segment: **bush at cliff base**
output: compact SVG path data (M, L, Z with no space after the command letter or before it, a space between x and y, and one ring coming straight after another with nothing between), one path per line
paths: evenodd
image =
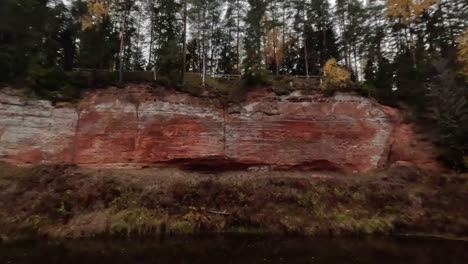
M346 89L351 87L352 83L351 76L351 72L344 68L340 66L334 58L332 58L327 61L322 70L324 76L320 87L324 90L329 90Z

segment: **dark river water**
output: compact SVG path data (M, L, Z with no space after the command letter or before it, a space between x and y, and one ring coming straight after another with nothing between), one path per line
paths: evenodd
M112 263L152 264L165 263L277 263L360 263L364 264L377 263L407 263L468 264L468 242L421 238L381 238L353 239L343 238L311 239L298 237L223 236L225 237L168 237L154 241L143 240L129 241L108 240L104 241L43 242L25 242L17 244L0 245L0 263L23 263L46 264L62 263L66 264L97 263L101 264Z

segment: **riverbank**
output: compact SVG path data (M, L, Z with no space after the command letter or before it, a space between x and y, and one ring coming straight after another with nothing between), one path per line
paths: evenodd
M137 263L141 264L150 263L221 263L227 260L231 263L278 263L319 263L323 264L340 263L353 263L366 264L381 263L385 264L404 263L426 264L431 263L447 263L460 264L465 263L468 258L467 242L451 241L434 239L385 237L377 238L351 238L347 237L327 238L316 238L296 236L273 236L223 235L221 236L170 236L155 240L100 240L46 241L42 240L0 245L0 263L48 263Z
M468 259L467 242L422 238L384 237L346 237L324 238L293 236L207 235L209 236L198 236L167 236L160 239L118 240L120 239L105 240L95 239L58 241L42 240L8 244L0 244L0 263L19 263L23 264L32 263L72 263L76 264L87 263L137 263L142 264L151 263L200 263L200 264L229 262L246 264L269 263L281 264L286 263L318 263L322 264L345 263L373 264L378 263L386 264L405 263L423 264L432 263L441 263L464 264Z
M25 237L73 238L112 237L132 238L157 236L163 234L237 233L296 234L312 236L375 235L414 233L460 238L468 236L468 175L441 175L403 167L393 168L386 171L355 175L345 175L321 172L278 172L260 171L216 172L188 172L173 168L122 169L118 170L90 169L62 165L24 168L0 164L0 233L3 240Z

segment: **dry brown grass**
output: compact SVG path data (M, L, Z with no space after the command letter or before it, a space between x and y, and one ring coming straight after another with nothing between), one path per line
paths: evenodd
M50 235L60 237L116 236L131 237L152 236L162 233L237 232L295 233L311 235L368 234L387 234L397 232L414 232L468 236L468 206L465 201L468 197L468 175L438 175L407 168L398 168L387 171L362 175L343 175L308 172L246 172L200 173L183 171L175 169L107 170L85 169L72 166L46 166L30 168L19 168L2 163L0 177L0 233L11 237L19 233Z

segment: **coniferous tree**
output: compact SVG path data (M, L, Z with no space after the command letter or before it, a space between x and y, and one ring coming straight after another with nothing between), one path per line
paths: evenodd
M319 0L315 1L311 1L309 12L309 16L312 23L312 26L310 34L312 34L310 52L313 52L314 48L318 52L311 63L309 58L309 63L313 67L313 71L316 75L329 59L332 58L339 60L339 56L336 38L335 35L332 17L328 0Z
M291 11L291 27L288 36L288 40L286 41L284 51L285 55L284 64L286 68L288 73L295 75L305 75L306 73L304 50L304 48L306 41L306 35L305 31L308 27L304 20L305 6L305 2L301 0L292 1L290 7Z
M467 164L465 163L464 159L468 153L468 140L466 136L468 133L468 102L466 98L466 85L458 78L449 61L445 60L440 60L435 63L435 73L428 83L427 101L428 101L430 117L434 124L434 132L440 151L441 159L451 166L455 169L466 169Z
M154 58L153 62L155 70L159 72L173 82L178 84L180 77L180 71L182 63L182 26L183 28L181 17L183 4L175 0L158 0L155 5L155 13L153 26L154 36L153 44L155 45L153 53L155 58Z
M224 30L225 32L222 37L220 52L219 65L220 71L226 73L232 73L236 63L236 59L235 42L236 34L235 36L236 31L235 8L236 8L234 0L229 0L227 3L227 7L225 15L223 22L224 26Z
M249 78L259 73L263 69L262 64L262 38L264 34L264 29L262 23L266 12L267 4L265 0L248 0L249 6L245 21L246 25L246 31L244 39L244 44L246 51L246 57L243 62L245 73Z

